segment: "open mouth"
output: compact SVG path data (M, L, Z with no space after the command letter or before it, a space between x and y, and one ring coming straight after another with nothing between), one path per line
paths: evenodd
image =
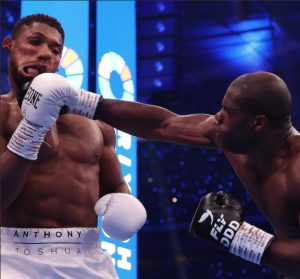
M23 70L24 70L24 73L26 77L32 77L32 78L46 71L45 70L43 67L35 66L25 66Z

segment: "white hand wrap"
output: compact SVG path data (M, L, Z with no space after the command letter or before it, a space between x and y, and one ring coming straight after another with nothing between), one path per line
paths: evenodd
M102 221L102 229L111 237L115 239L123 241L128 239L132 237L144 224L146 220L147 216L146 210L140 201L133 196L129 194L121 193L111 193L113 194L108 194L103 197L96 203L95 207L95 211L98 215L103 216Z
M14 133L11 138L7 146L10 151L26 159L32 160L36 160L41 145L46 134L49 130L49 128L42 127L37 125L31 124L24 119L22 120Z
M230 245L229 250L231 253L242 258L251 262L259 265L261 264L261 260L265 250L271 242L273 240L274 236L256 227L245 222L243 222L233 239Z
M75 114L80 115L86 117L90 119L93 119L97 106L103 97L101 95L86 91L82 89L81 88L79 95L79 101L77 105L75 106L70 106L69 108L69 112Z

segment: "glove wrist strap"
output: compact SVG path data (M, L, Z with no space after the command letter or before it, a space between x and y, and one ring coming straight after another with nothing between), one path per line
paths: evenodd
M81 89L79 95L79 100L78 104L74 107L71 107L69 112L75 114L83 116L89 118L89 119L93 119L96 111L96 109L99 103L103 99L102 95L86 91Z
M260 265L264 252L272 240L273 240L274 236L254 226L247 223L248 222L243 222L233 239L230 245L229 250L231 253L244 259L256 264Z
M19 125L14 133L11 138L7 146L10 151L26 159L32 160L36 160L40 148L44 138L46 134L49 130L49 128L44 127L33 124L24 119L22 119Z

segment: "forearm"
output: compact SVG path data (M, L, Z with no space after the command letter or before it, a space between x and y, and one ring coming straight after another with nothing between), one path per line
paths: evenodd
M107 99L103 99L97 109L95 114L95 118L101 120L118 129L142 138L157 140L164 140L164 133L162 133L162 129L166 126L167 121L176 115L176 114L168 110L161 107L144 104L140 103Z
M300 240L285 240L275 239L271 244L265 252L262 264L280 273L297 278L300 278Z
M126 182L125 182L121 184L112 192L117 193L121 193L130 194L130 191L128 186Z
M28 173L32 164L32 161L23 158L7 150L1 155L0 162L0 168L1 174L0 172L1 198L1 211L5 210L16 198L20 193L28 175Z

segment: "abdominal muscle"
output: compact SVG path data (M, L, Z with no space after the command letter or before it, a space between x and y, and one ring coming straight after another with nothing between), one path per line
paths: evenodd
M22 191L15 201L7 209L2 215L2 226L15 227L55 227L94 227L97 223L97 219L93 207L97 200L99 195L99 181L96 179L98 170L96 166L77 166L71 173L72 166L66 162L66 169L62 163L59 169L57 167L56 172L46 171L44 173L42 168L40 173L31 173ZM43 166L46 168L49 166Z
M62 121L58 121L58 124L48 133L40 150L38 160L33 163L27 179L21 192L14 202L2 213L1 226L8 227L54 228L63 227L95 227L97 224L97 217L94 211L94 206L99 197L100 186L99 183L99 158L101 155L103 144L103 138L100 130L92 121L86 120L76 119L75 125L71 117L66 117ZM69 125L74 127L66 130L65 125ZM87 129L86 133L83 128Z

